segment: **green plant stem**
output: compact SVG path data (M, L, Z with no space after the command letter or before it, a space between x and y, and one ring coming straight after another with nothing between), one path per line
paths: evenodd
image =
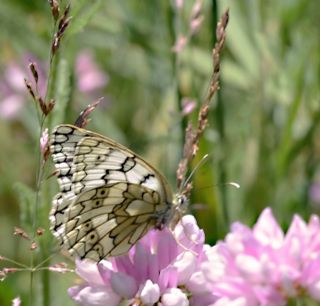
M50 292L51 288L50 283L50 271L47 269L43 269L41 272L42 287L43 297L43 305L45 306L49 306L51 302L50 297Z
M36 196L33 214L32 231L32 242L35 240L36 234L38 215L40 199L40 194L41 184L43 177L43 159L41 153L39 144L39 140L41 136L45 120L44 116L40 120L40 126L39 135L36 139L36 144L38 160L37 166L36 183ZM34 264L35 260L34 256L34 251L31 251L30 264L30 288L29 286L30 293L29 291L30 297L30 305L32 305L33 301L33 295L34 273Z
M217 102L215 111L213 113L213 119L216 123L217 130L219 135L220 144L219 145L219 149L220 151L218 165L217 164L218 172L218 180L221 184L219 188L220 192L221 200L221 208L223 216L224 224L224 228L226 231L229 227L230 222L230 218L228 204L228 200L227 187L225 183L227 182L227 171L225 166L226 154L227 150L226 149L225 121L225 114L224 103L220 89L216 94L217 98ZM218 20L218 4L216 0L212 0L212 29L216 27ZM216 39L215 31L213 29L212 32L212 46L214 46ZM223 89L221 77L219 81L221 89L222 87Z
M30 297L29 302L30 306L34 305L33 304L33 284L34 274L32 270L30 272L30 282L29 293Z
M50 63L47 80L47 88L45 98L46 103L53 99L56 88L57 68L59 61L59 51L52 55L51 48L49 54ZM50 295L51 297L50 271L46 269L41 270L42 297L44 306L50 306L51 302ZM41 241L41 259L49 265L51 260L50 254L51 238L46 239ZM42 187L42 198L45 203L51 203L51 195L49 183ZM40 211L42 220L47 220L48 218L49 207L44 204ZM46 117L46 125L50 130L52 127L52 121L50 115ZM54 22L52 34L52 41L56 30L57 26ZM41 182L42 182L44 171L41 174ZM41 170L44 170L43 166Z
M176 99L175 100L177 105L177 109L181 114L182 110L181 100L183 96L180 86L180 60L179 53L175 52L171 52L171 57L173 76L173 85ZM174 45L177 40L181 26L180 25L181 22L178 10L174 8L174 4L169 5L168 12L168 25L170 36L170 47L174 46ZM185 116L181 120L180 127L181 135L184 135L187 124L187 120ZM180 148L183 148L184 138L180 136L180 141L181 143Z
M45 119L43 116L40 122L40 128L39 135L36 140L37 153L38 157L38 162L37 167L38 167L37 171L36 182L36 196L34 209L33 218L33 223L32 230L33 228L32 238L33 240L36 236L36 232L38 213L39 209L40 195L40 191L43 177L44 169L43 160L42 155L40 150L39 141L42 135L43 127L44 127Z
M57 73L57 68L59 61L59 52L57 52L50 63L49 71L48 75L48 79L46 97L46 101L50 101L54 96L54 93L56 89L55 87L56 83ZM51 117L53 117L49 115L47 118L47 126L50 128L48 129L52 128L52 122Z
M41 153L39 145L39 140L44 130L45 124L50 124L49 120L45 120L51 116L46 117L42 114L40 121L40 127L39 134L36 140L37 141L36 145L38 149L38 165L36 183L36 195L35 206L33 216L33 240L36 238L37 222L39 215L45 215L48 209L44 205L40 206L41 197L40 192L42 188L44 173L45 162ZM44 98L45 104L52 98L54 91L54 86L56 74L56 66L57 60L56 55L53 56L50 50L50 63L48 75L47 86L46 94ZM42 291L42 295L43 305L48 306L50 305L50 276L48 270L42 270L41 275ZM30 305L32 305L33 297L34 269L34 252L32 252L31 257L31 265L30 278ZM48 257L48 248L46 243L42 241L40 250L42 259L43 260ZM49 203L49 192L43 192L46 197L45 203ZM54 35L56 26L53 27L52 38Z

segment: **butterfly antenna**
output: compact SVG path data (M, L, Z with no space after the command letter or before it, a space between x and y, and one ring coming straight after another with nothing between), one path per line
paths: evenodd
M239 186L241 185L235 182L228 182L224 184L226 185L230 185L238 189L240 189L241 186Z
M235 182L227 182L225 183L214 184L212 185L204 186L196 188L197 192L199 190L207 189L208 188L217 187L222 185L226 185L234 187L238 189L240 189L241 186L239 186L241 185Z
M185 188L190 181L195 172L206 162L209 155L210 154L205 154L202 158L194 168L191 172L187 178L183 183L181 189L182 191Z

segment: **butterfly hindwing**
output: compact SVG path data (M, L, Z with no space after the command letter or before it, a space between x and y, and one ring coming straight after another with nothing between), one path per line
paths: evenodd
M65 226L64 239L63 243L69 251L81 258L90 258L94 260L100 260L106 257L113 256L117 256L125 253L151 228L155 226L157 214L154 214L155 208L159 203L159 194L155 191L139 185L121 182L97 188L93 188L81 193L77 199L70 207L65 215Z

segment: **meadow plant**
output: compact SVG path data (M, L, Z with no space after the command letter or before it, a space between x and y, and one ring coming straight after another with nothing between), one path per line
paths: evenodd
M258 306L307 305L320 302L320 220L313 214L307 224L299 215L295 215L286 233L282 229L274 217L270 208L266 208L261 214L253 229L239 222L232 223L231 230L224 239L212 245L206 244L205 233L198 225L195 218L188 214L179 219L174 229L151 230L131 248L128 254L96 261L75 259L75 271L82 281L67 290L72 300L81 305L92 306L142 305L177 306ZM43 202L51 197L50 188L44 184L47 173L45 167L50 155L49 148L49 135L53 125L52 113L59 107L61 102L53 84L56 79L59 53L63 39L72 21L70 6L61 7L57 0L49 0L54 27L50 48L48 78L45 78L43 71L35 61L29 62L29 77L24 79L25 86L35 104L38 121L39 134L37 138L38 158L38 166L31 228L25 229L18 227L14 228L14 235L27 242L30 253L30 264L20 263L4 256L0 256L0 261L11 265L0 270L0 281L5 281L8 276L17 272L26 271L30 273L29 305L35 304L35 293L34 274L40 271L42 275L42 305L51 305L51 299L49 271L61 273L74 272L65 262L52 263L52 243L50 238L42 239L49 234L39 223L39 219L48 215L48 207L44 207ZM182 94L178 85L177 93L181 118L185 136L182 157L176 172L177 188L189 196L193 187L188 176L193 161L200 149L199 141L208 125L209 107L213 97L219 89L221 52L225 42L229 14L228 9L217 24L216 41L212 54L213 67L208 93L200 107L195 125L188 121L188 117L196 108L197 104L195 100ZM90 52L85 51L77 56L76 63L77 89L91 97L97 95L97 91L108 84L109 78L94 62ZM0 114L7 119L15 118L24 103L21 86L21 79L24 74L16 64L9 64L3 82L9 83L7 94L0 103ZM200 29L204 19L202 12L202 0L195 0L191 12L186 33L177 30L172 50L177 65L184 49ZM75 122L76 126L84 128L89 122L88 117L100 103L100 98L84 110ZM175 7L177 16L184 5L183 0L175 0ZM24 305L19 296L12 300L12 306ZM318 185L310 193L310 197L318 200ZM228 212L226 207L223 215L228 219ZM50 177L58 173L50 173Z
M294 216L286 235L273 216L270 208L266 208L252 229L236 221L224 240L213 246L204 244L204 232L200 230L193 216L189 215L184 216L174 231L175 240L169 231L151 231L132 248L128 255L101 261L98 265L90 260L76 261L76 272L83 280L82 284L68 289L71 298L82 305L105 305L106 301L113 305L148 305L177 306L181 305L214 306L228 305L249 306L269 305L282 306L290 304L297 305L306 301L320 302L320 222L318 216L312 215L308 223L304 222L298 215Z
M49 78L44 78L44 73L40 71L35 61L30 61L28 67L28 78L22 78L23 73L16 64L7 66L7 73L6 77L11 83L11 89L15 89L19 95L19 101L23 101L23 92L19 86L13 86L17 83L25 84L24 85L34 102L38 121L38 130L39 134L37 142L37 148L38 162L35 181L36 181L36 188L34 195L30 196L30 200L33 201L30 216L28 229L23 229L17 226L14 231L14 235L28 242L29 253L29 264L18 262L9 258L2 256L1 261L5 264L9 264L13 267L6 267L1 270L1 279L5 280L9 274L24 271L30 272L29 287L29 304L33 305L39 297L39 293L35 294L34 274L40 271L44 281L42 285L43 289L42 299L44 304L49 304L50 297L48 272L50 270L63 273L71 270L67 268L65 264L56 264L50 265L50 251L47 244L48 240L42 239L44 235L44 229L39 226L39 217L47 212L48 208L42 204L44 191L43 185L45 173L45 165L49 155L48 144L48 130L45 126L49 115L54 108L55 104L55 100L49 91L56 58L60 45L61 40L70 22L69 13L69 5L64 9L61 14L56 12L60 5L55 1L51 1L50 4L52 9L54 24L55 24L50 53L50 65L48 71ZM11 116L6 116L7 119L12 118L19 110L22 105L9 109L10 107L4 100L0 103L4 109L4 113ZM12 301L13 305L20 305L21 301L19 296ZM25 193L31 194L33 192L24 187Z

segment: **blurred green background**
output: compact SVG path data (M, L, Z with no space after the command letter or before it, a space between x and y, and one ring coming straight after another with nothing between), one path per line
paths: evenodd
M198 160L207 152L211 158L193 176L192 209L210 244L225 236L231 222L237 220L252 225L263 208L269 205L285 230L295 212L307 219L309 215L320 211L319 134L320 108L320 2L315 0L285 0L195 1L191 0L159 1L73 0L71 4L72 21L63 39L58 56L53 91L57 104L49 121L50 128L59 123L73 123L82 109L103 95L104 101L91 115L92 121L87 128L112 138L127 146L148 160L166 176L175 190L175 172L182 153L184 127L188 120L196 121L198 108L205 96L208 87L212 64L211 57L217 19L228 6L230 10L230 21L227 31L226 46L222 55L221 78L221 90L214 100L210 112L210 124L201 142ZM39 131L34 104L23 85L23 77L30 78L27 67L29 59L35 61L40 72L40 92L44 92L53 25L49 4L42 0L13 0L0 2L0 146L0 255L28 264L30 263L30 243L13 235L14 226L18 226L30 231L34 205L34 194L38 161ZM41 272L35 274L35 305L72 305L65 290L74 283L75 276ZM34 252L35 261L39 262L49 254L54 253L51 263L68 260L60 256L48 230L47 214L50 209L51 198L57 189L56 178L49 178L44 181L37 225L47 230L40 240L40 248ZM20 296L24 305L28 305L30 275L26 271L9 275L0 285L0 305L10 305L13 297ZM192 21L195 3L202 6L199 21L203 20L196 33L190 33L195 27ZM46 177L53 172L52 163L46 164ZM188 37L187 45L176 44L179 38ZM240 183L240 189L224 184L231 181ZM5 262L0 262L2 268L14 266ZM194 106L193 112L184 114ZM67 1L60 1L62 8Z

